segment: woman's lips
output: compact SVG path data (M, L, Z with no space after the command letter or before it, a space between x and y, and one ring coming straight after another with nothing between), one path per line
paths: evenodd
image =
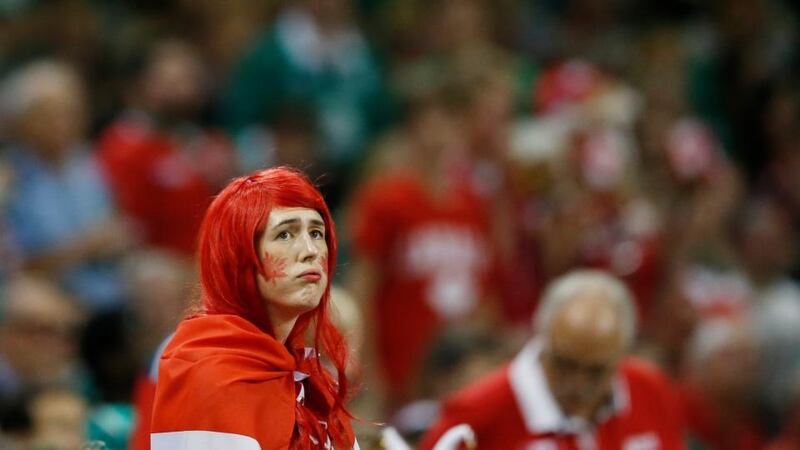
M302 272L298 277L307 281L314 282L319 281L321 278L321 272L317 270L309 270Z

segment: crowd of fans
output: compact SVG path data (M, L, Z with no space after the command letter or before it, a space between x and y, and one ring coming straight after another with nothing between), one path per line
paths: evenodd
M14 0L0 3L0 448L69 450L99 440L110 449L126 449L142 416L135 393L148 379L154 354L197 295L193 254L197 228L213 195L233 177L263 167L286 164L305 170L319 184L334 212L341 249L334 303L353 346L353 376L362 387L351 408L359 418L391 423L412 442L433 423L440 399L518 352L532 331L531 318L545 283L575 267L601 268L623 279L635 294L639 327L635 350L669 374L693 450L795 449L800 447L800 298L798 240L800 217L800 13L795 3L781 0L668 1L618 0L418 0L170 1ZM374 426L367 421L359 426L364 449Z

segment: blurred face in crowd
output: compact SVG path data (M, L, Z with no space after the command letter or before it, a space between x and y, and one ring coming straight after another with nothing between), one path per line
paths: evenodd
M459 123L443 105L436 103L429 103L416 110L411 118L410 137L412 150L418 159L425 161L436 161L443 155L447 155L463 146L463 141L460 135Z
M83 321L83 317L71 303L52 285L40 280L31 279L13 280L8 289L8 296L0 332L0 347L5 357L20 376L34 383L45 382L56 379L73 364L76 358L76 340L78 331Z
M275 143L274 148L277 164L295 167L303 167L317 160L316 151L317 147L316 132L313 120L308 119L314 115L311 111L287 111L272 127Z
M540 359L551 391L565 414L591 420L599 407L610 401L612 382L619 362L624 353L625 341L623 321L618 312L603 296L609 294L598 289L588 288L579 292L559 308L553 315L544 340L545 344Z
M795 259L797 238L790 219L776 204L769 201L760 201L748 210L743 229L742 238L739 242L744 262L747 266L750 273L757 283L764 283L772 281L772 277L779 275L789 268Z
M800 177L795 175L800 172L800 138L800 131L795 128L791 140L789 148L774 154L768 170L768 175L776 187L785 202L792 210L796 210L800 202Z
M752 397L758 372L758 350L755 336L751 327L740 325L731 325L720 342L705 354L691 361L690 372L696 386L707 396L720 403L735 405L748 402Z
M151 354L165 336L172 332L181 318L186 307L186 301L191 295L189 287L194 284L192 280L193 268L191 263L169 253L155 250L151 250L130 256L127 262L126 281L131 291L131 306L141 324L142 335L137 341L143 354Z
M478 153L489 152L488 157L502 156L492 153L506 150L508 145L507 138L507 131L512 119L512 95L509 77L507 73L497 71L489 75L475 86L471 95L471 104L469 110L469 120L470 132L475 142L473 151Z
M440 24L439 29L435 35L441 39L444 47L450 50L460 46L479 43L487 40L489 24L485 12L476 0L449 0L442 2L440 12Z
M70 147L81 141L85 132L86 122L86 109L84 93L77 79L70 77L65 77L57 79L53 79L37 93L35 98L17 120L17 137L46 159L58 160Z
M53 450L72 450L80 448L86 440L85 425L87 413L87 406L85 400L75 393L65 390L47 390L38 394L33 400L31 406L31 416L33 428L33 441L35 448L45 448Z
M680 272L672 275L671 280L663 291L652 315L654 317L670 317L670 320L663 320L655 321L651 327L651 331L655 336L660 346L667 354L670 364L675 365L667 369L676 370L681 361L698 320L697 312L689 299Z
M350 16L350 0L306 0L306 5L313 16L322 27L327 27L339 25L346 22Z
M798 102L798 93L790 86L781 85L777 87L775 91L770 97L766 108L766 112L761 122L771 145L780 148L792 146L792 138L796 132L795 125L800 118L800 105Z
M294 319L300 315L313 309L319 304L328 282L327 275L328 250L325 235L325 224L320 214L313 209L294 207L288 208L278 207L272 209L263 234L258 244L258 249L267 277L259 275L257 279L259 291L267 306L273 324Z
M163 44L156 49L151 56L141 81L142 96L147 110L161 119L169 121L192 118L203 106L207 98L207 91L203 77L204 69L200 56L190 47L178 42L169 42Z

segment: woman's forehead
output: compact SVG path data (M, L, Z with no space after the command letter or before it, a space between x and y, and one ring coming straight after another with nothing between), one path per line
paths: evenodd
M276 207L271 210L266 227L272 227L289 222L298 222L302 223L309 222L318 222L325 223L319 212L311 208L299 207Z

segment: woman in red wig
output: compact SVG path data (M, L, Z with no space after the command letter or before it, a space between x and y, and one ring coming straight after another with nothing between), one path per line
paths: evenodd
M151 431L151 450L183 449L188 450L358 449L345 405L349 386L345 374L346 344L329 317L330 281L335 269L336 243L332 218L321 195L303 174L288 168L273 168L233 180L210 205L201 227L198 246L202 301L199 311L182 321L160 360ZM325 367L334 367L336 374L330 373Z

